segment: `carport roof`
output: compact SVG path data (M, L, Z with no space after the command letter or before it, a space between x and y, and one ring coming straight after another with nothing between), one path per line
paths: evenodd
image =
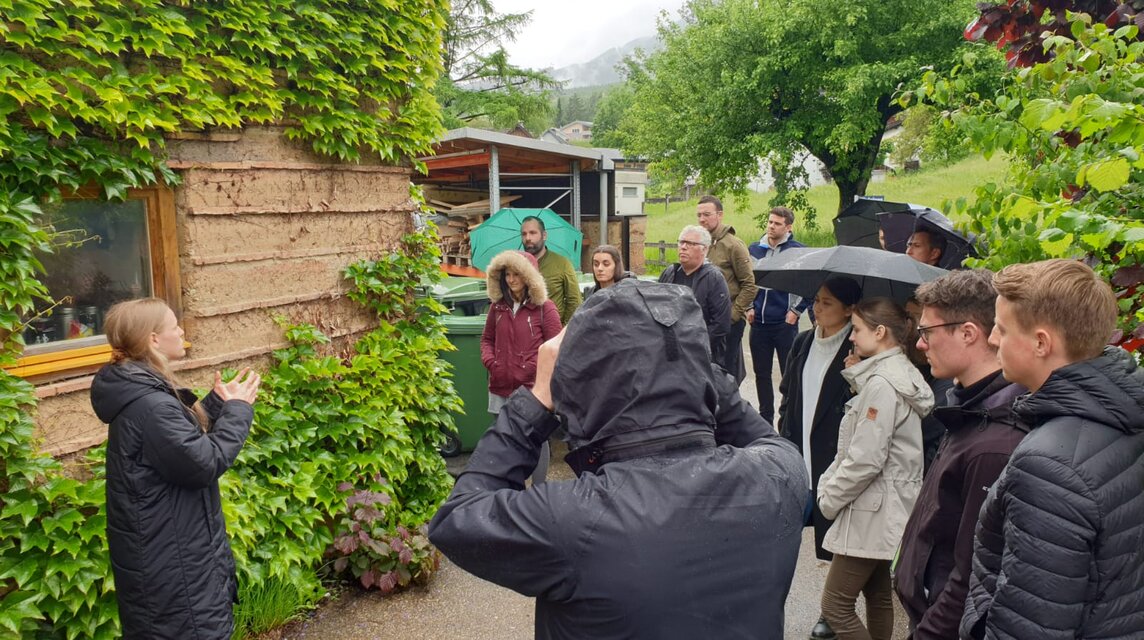
M415 182L440 184L464 182L484 182L488 180L491 148L496 146L500 173L505 174L569 174L571 162L579 162L581 171L595 171L602 166L606 170L611 170L612 150L578 147L473 128L461 128L448 131L434 146L434 154L422 158L428 169L428 175L414 177Z

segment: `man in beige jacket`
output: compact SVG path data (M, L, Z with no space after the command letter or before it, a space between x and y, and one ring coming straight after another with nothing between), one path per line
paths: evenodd
M712 242L707 255L707 260L720 270L726 282L731 300L731 327L727 335L725 357L720 364L735 377L736 383L740 383L745 377L741 343L748 315L751 310L756 293L752 262L745 243L736 237L734 228L723 224L723 207L718 197L708 195L700 198L697 208L698 223L711 234Z

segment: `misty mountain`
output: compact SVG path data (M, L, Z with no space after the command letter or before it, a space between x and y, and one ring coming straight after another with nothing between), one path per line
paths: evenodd
M583 87L609 85L621 82L623 79L615 69L625 56L632 54L637 48L648 52L660 49L662 45L657 36L648 36L633 40L621 46L612 48L600 54L587 62L569 65L548 70L555 79L566 82L565 89Z

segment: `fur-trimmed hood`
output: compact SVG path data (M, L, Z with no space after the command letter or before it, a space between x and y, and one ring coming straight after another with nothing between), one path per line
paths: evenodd
M496 255L491 261L487 270L487 289L489 298L493 304L499 302L506 296L501 287L501 274L506 268L510 268L523 276L527 287L527 302L540 306L548 298L544 277L540 274L535 257L520 251L508 250Z

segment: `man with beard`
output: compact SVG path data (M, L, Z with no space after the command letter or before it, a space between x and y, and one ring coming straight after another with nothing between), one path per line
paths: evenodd
M543 221L535 216L528 216L522 220L520 229L523 249L537 258L540 272L544 278L548 293L548 297L558 309L562 325L567 326L569 319L582 302L582 298L576 273L570 261L566 258L546 248L547 233Z

